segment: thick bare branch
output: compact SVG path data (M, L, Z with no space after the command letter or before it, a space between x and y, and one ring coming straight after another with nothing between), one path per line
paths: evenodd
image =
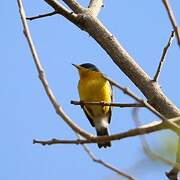
M48 13L35 16L30 17L26 17L26 19L31 21L34 20L46 17L52 16L57 14L59 14L55 11Z
M159 64L158 68L157 69L156 73L153 80L157 82L159 78L161 70L165 60L167 52L172 43L174 36L175 32L174 34L174 31L172 31L170 36L168 42L164 48L163 51Z
M89 35L93 37L102 47L110 56L114 62L132 81L141 91L146 97L148 101L153 107L167 118L171 118L180 115L180 112L178 108L166 97L157 83L151 80L151 79L143 70L134 60L125 50L120 44L117 40L104 26L99 20L86 11L82 13L77 15L79 20L78 23L73 23L78 26L85 31L89 33ZM55 1L53 0L44 0L49 3ZM55 10L58 10L58 7L56 5Z
M33 143L36 144L48 145L57 144L86 144L93 143L110 141L119 140L124 138L133 137L139 135L152 133L160 130L167 129L171 129L170 125L169 127L165 122L155 121L155 122L144 125L138 128L132 129L125 132L112 135L108 136L101 136L93 137L89 140L62 140L54 139L46 141L34 140ZM180 117L176 117L176 118L169 119L170 122L172 122L176 123L180 121Z
M58 103L55 96L54 95L48 84L48 82L45 76L44 70L42 66L34 45L31 36L26 19L26 17L22 2L21 0L18 0L18 4L21 17L23 25L24 31L24 33L28 42L34 61L35 64L41 81L46 93L55 109L57 114L68 124L71 129L87 139L91 139L92 135L85 131L80 128L79 127L77 124L72 121L68 115L66 115L62 108Z
M137 103L125 103L127 104L123 103L109 103L102 101L104 102L93 102L79 101L71 101L71 104L76 105L82 105L80 106L88 104L89 105L94 105L107 106L118 107L122 108L129 107L145 107L141 104Z
M95 16L97 16L98 15L100 11L103 6L103 0L90 0L90 2L88 8L91 13Z
M176 35L179 46L180 46L180 28L177 24L176 19L174 15L173 11L170 4L168 0L162 0L163 3L165 7L167 12L172 25Z

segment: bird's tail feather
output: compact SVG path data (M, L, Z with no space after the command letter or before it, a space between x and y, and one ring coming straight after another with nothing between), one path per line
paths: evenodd
M100 129L96 129L97 133L97 136L103 136L107 135L108 136L109 135L108 130L108 128L107 127L103 127ZM111 142L109 141L107 142L101 142L103 143L99 142L98 145L99 148L104 147L104 148L111 147Z

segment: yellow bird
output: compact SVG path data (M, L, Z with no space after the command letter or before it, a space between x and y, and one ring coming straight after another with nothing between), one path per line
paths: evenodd
M104 102L111 103L112 101L112 88L109 81L105 79L103 75L94 64L86 63L85 64L77 65L73 64L78 70L79 71L80 79L78 84L78 88L80 99L81 101L92 102ZM108 126L111 120L111 107L109 106L93 105L85 104L87 105L82 105L82 108L87 117L91 124L95 128L97 132L97 136L100 136L109 135L108 130ZM108 142L99 142L98 145L99 148L104 147L104 148L112 146L110 141Z

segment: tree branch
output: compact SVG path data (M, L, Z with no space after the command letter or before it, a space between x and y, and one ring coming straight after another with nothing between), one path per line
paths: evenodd
M31 21L34 20L46 17L52 16L57 14L59 14L55 11L48 13L35 16L30 17L26 17L26 19Z
M125 103L127 104L123 103L109 103L102 101L104 102L94 102L80 101L71 101L71 104L76 105L82 105L80 106L88 104L89 105L94 105L107 106L118 107L122 108L129 107L145 107L141 104L137 103Z
M167 12L172 25L176 35L179 46L180 46L180 29L177 24L173 11L170 4L168 0L162 0L163 3L165 7Z
M159 65L157 69L156 73L153 80L157 82L159 78L161 70L165 60L167 52L172 43L174 36L174 35L175 34L173 30L171 33L171 37L170 35L167 45L164 47L162 55L160 60Z
M88 8L91 13L95 16L97 16L98 15L100 11L103 6L103 0L90 0L90 2Z
M120 133L111 135L109 136L95 136L88 140L89 139L78 140L80 139L74 140L62 140L54 139L46 141L34 140L33 141L34 144L50 145L55 144L78 144L76 145L83 144L87 144L91 143L104 142L118 140L130 137L133 137L139 135L152 133L160 130L167 129L171 129L171 127L167 124L165 122L155 121L155 122L144 125L138 128L132 129L125 132ZM180 121L180 117L176 117L176 118L169 119L169 122L173 122L176 123Z

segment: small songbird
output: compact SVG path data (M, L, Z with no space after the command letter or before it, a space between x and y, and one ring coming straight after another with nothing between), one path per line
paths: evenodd
M105 79L103 75L96 66L90 63L84 63L86 64L77 65L73 64L78 70L79 71L80 79L78 84L78 88L80 99L83 102L102 102L111 103L112 101L112 88L109 81ZM81 106L83 110L91 124L95 128L97 132L97 136L100 136L109 135L108 130L108 126L111 120L111 106L93 105L86 104ZM108 142L99 142L98 145L99 148L104 147L104 148L112 146L110 141Z

